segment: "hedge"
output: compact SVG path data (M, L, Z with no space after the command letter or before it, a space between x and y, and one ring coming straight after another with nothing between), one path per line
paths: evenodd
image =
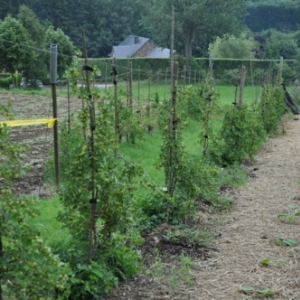
M128 65L129 60L132 62L133 74L133 79L136 80L140 79L143 80L148 79L151 74L154 79L159 71L160 79L166 78L166 72L170 73L170 59L148 58L131 58L133 59L117 59L116 64L119 77L120 80L126 80L129 68ZM255 59L251 60L237 59L213 59L214 78L223 82L225 76L227 76L228 71L238 69L241 65L245 65L247 69L254 72L261 71L265 71L269 70L273 72L277 72L280 60L261 60ZM92 58L88 60L88 64L92 67L96 67L101 70L101 80L110 80L113 62L112 58ZM199 78L202 73L202 77L205 76L208 69L209 59L205 58L193 58L191 61L191 76L196 73ZM291 73L288 80L294 79L294 74L295 64L294 60L284 60L284 72ZM184 69L185 59L179 55L177 58L180 72L182 73ZM84 64L83 58L80 63Z

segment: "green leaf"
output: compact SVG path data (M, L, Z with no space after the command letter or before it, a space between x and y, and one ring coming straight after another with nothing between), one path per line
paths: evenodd
M298 207L298 205L294 204L290 204L292 205L288 205L289 208L293 210L297 209Z
M296 213L295 212L295 216L300 216L300 211Z
M267 288L263 289L257 290L257 293L261 295L270 295L274 294L274 291L270 289Z
M297 241L293 239L287 239L283 240L283 243L288 246L294 247L297 246Z
M254 291L254 288L250 286L243 286L239 288L239 291L245 293L249 293Z
M270 263L270 259L269 258L265 258L261 260L260 263L261 264L265 266L269 265Z
M288 214L286 213L281 213L277 215L277 218L283 218L288 217Z

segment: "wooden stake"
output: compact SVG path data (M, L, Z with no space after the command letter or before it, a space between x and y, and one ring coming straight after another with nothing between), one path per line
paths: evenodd
M138 98L137 96L138 100L137 98L138 104L137 102L138 111L140 111L140 72L141 70L139 65L138 74Z
M178 72L178 63L175 64L173 52L174 46L174 32L175 20L174 22L175 17L174 6L172 6L172 23L171 46L171 94L169 106L170 107L169 116L169 141L175 141L176 137L176 132L174 124L176 119L176 80ZM173 144L174 143L170 142L169 149L169 160L166 172L166 176L167 190L168 194L172 197L174 192L173 180L174 178L172 168Z
M279 67L278 74L277 84L280 85L281 83L282 78L283 66L283 57L280 57L280 63Z
M59 150L58 130L58 124L57 117L58 119L57 106L57 99L56 88L56 84L51 84L52 96L53 116L54 119L56 119L56 123L55 121L53 128L54 140L54 154L55 164L56 184L58 186L60 186L60 177Z
M67 84L67 94L68 110L68 133L70 133L71 129L71 116L70 101L70 83L68 79Z
M129 100L129 105L131 112L132 114L133 112L133 94L132 89L133 91L132 86L133 81L132 74L132 61L129 61L129 80L128 84Z
M174 34L175 28L175 13L174 6L172 6L172 15L171 32L171 50L170 48L171 54L171 86L171 90L172 92L175 86L175 82L173 85L174 69L174 38L175 32Z
M240 87L239 100L238 104L241 106L243 105L244 99L245 80L246 78L246 70L245 66L242 66L240 70L240 74L241 78L240 83Z
M57 77L57 45L55 44L51 44L50 47L50 79L52 94L52 96L53 118L57 120L54 124L53 128L54 144L54 156L55 166L56 184L58 188L60 184L60 173L59 152L59 147L58 130L58 126L57 99L56 89Z
M149 74L148 85L148 97L147 101L146 114L149 118L150 115L151 107L151 78L152 74L150 70Z
M165 85L167 85L168 75L168 68L166 68L165 73ZM164 102L166 99L166 87L164 90Z
M108 69L108 65L106 61L105 72L105 91L107 91L107 79Z
M88 258L89 262L93 256L95 248L97 245L97 238L96 219L97 221L96 212L97 198L96 194L95 175L96 168L95 163L95 144L94 140L95 122L95 113L94 100L91 93L89 72L88 68L85 69L85 81L86 89L88 94L88 98L87 103L88 103L90 119L90 127L89 148L90 156L91 180L90 184L91 196L90 202L91 206L91 216L89 234L89 241ZM88 66L85 33L82 29L83 51L84 59L86 67Z
M113 74L114 92L114 120L115 118L114 128L116 140L116 142L121 140L119 124L119 116L118 97L118 82L116 64L116 59L114 56L113 61L113 69L112 76ZM116 160L117 156L117 147L115 147L114 152L114 157Z

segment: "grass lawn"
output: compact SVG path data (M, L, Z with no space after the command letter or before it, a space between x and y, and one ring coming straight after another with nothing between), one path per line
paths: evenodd
M43 238L47 244L51 245L59 243L63 243L69 238L69 234L67 230L63 228L60 222L56 219L58 212L63 208L59 201L58 197L50 199L46 200L38 200L37 208L40 213L35 219L31 221L34 226L40 233Z

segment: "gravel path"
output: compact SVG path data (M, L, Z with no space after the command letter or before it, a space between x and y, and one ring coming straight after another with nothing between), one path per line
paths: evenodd
M300 246L291 247L283 245L283 240L292 239L300 243L299 217L294 214L300 210L300 188L299 184L300 170L300 121L296 119L286 121L284 127L285 134L269 140L257 156L254 164L249 168L253 175L245 185L235 191L235 202L230 211L223 214L220 219L216 229L222 234L214 243L219 252L206 262L200 261L194 271L193 271L198 283L194 290L189 295L190 299L224 299L228 300L255 299L259 296L265 299L272 299L295 300L300 299L300 273L299 269L300 251ZM240 291L241 286L253 288L251 291L244 293ZM289 217L278 218L278 214L288 213ZM266 265L261 264L264 259Z

